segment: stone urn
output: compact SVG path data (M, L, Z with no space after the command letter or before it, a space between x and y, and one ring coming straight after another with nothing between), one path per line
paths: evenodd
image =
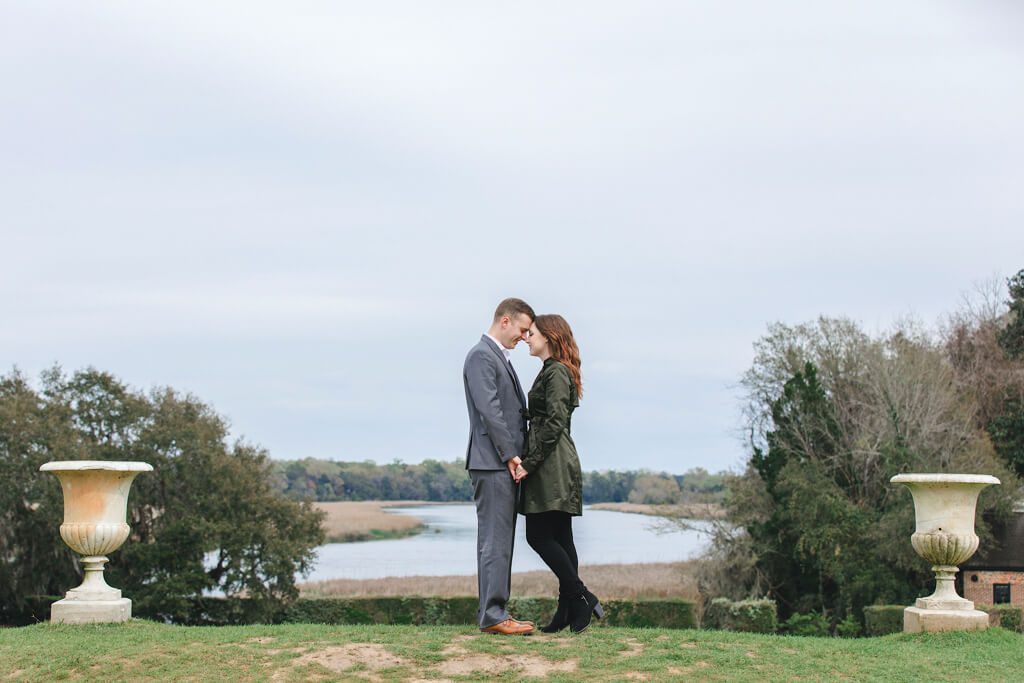
M81 561L84 571L84 579L81 585L68 591L63 599L51 606L51 621L55 623L102 623L127 621L131 616L131 600L122 597L121 590L108 586L102 574L108 559L106 555L120 548L129 535L130 528L126 521L127 499L132 482L139 473L152 471L152 466L142 462L86 461L61 461L42 464L40 471L53 473L58 477L63 491L64 503L64 521L60 528L61 537L71 549L82 556Z
M901 474L890 479L891 483L906 485L912 494L915 508L916 526L911 542L916 552L931 564L936 578L936 589L932 595L917 599L915 605L904 609L904 633L983 629L988 627L988 614L975 609L974 603L958 595L953 584L959 565L971 557L977 549L979 541L974 528L977 498L984 487L1001 482L995 477L987 475L955 474Z

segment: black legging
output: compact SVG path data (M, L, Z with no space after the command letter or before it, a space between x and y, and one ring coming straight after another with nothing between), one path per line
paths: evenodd
M573 597L585 590L585 586L578 576L578 558L573 539L571 520L572 515L559 511L549 511L540 513L526 514L526 536L528 544L533 548L557 577L559 581L559 595L565 597Z

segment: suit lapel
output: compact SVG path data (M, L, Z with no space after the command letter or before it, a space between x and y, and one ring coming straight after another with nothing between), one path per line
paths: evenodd
M517 396L521 404L526 408L526 400L516 372L504 354L487 335L482 335L482 341L498 358L513 382Z
M512 377L520 402L523 406L525 408L527 404L523 390L517 374L513 366L509 362L505 362L508 368Z

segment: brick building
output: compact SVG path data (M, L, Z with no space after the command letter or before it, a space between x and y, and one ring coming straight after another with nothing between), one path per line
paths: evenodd
M963 596L977 605L989 605L1007 603L1024 608L1024 510L1016 510L1004 529L995 529L998 547L980 548L978 552L960 567L957 582Z

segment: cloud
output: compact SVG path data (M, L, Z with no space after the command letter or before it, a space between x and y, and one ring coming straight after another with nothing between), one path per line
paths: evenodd
M927 321L957 305L959 293L980 277L1021 268L1024 168L1024 50L1017 39L1024 17L1012 3L865 3L843 6L803 3L525 3L504 7L468 2L365 4L303 3L25 3L0 9L0 53L10 105L0 109L0 312L0 356L33 372L57 360L69 368L98 364L138 386L167 384L194 392L231 418L235 430L283 455L392 458L459 457L466 418L458 369L499 299L515 294L571 320L583 351L589 394L575 426L587 467L636 463L675 471L734 462L740 453L733 385L751 359L751 345L773 319L794 323L825 314L850 316L878 329L909 310ZM527 383L538 366L520 348L513 356Z

